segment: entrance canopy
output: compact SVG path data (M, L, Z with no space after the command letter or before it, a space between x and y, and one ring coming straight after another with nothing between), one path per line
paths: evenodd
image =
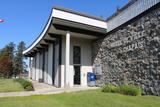
M22 53L26 56L32 56L32 54L48 45L48 43L50 43L54 41L58 38L59 38L63 35L65 36L68 31L70 32L72 36L90 39L95 39L99 38L104 37L107 31L107 25L106 21L98 17L91 16L70 10L58 7L54 7L52 11L49 19L48 22L42 32L36 40Z

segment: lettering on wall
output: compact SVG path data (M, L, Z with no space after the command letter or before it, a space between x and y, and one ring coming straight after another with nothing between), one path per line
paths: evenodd
M124 44L126 44L139 39L145 36L146 35L144 31L142 32L140 32L136 34L131 35L128 37L126 37L122 39L109 44L107 46L109 49L114 48L120 46ZM135 43L135 45L136 45L136 44ZM138 46L139 46L139 45L138 44Z
M137 43L134 43L125 47L123 47L123 50L122 48L121 53L135 50L136 49L143 48L144 46L144 41L141 41Z

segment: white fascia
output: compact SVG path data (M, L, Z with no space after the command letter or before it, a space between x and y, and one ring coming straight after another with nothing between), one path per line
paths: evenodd
M54 11L53 16L53 17L62 19L66 20L80 23L89 25L101 28L107 29L107 23L104 21L97 20L92 18L90 18L83 16L75 14L68 12L63 11L55 9L53 9L53 13Z

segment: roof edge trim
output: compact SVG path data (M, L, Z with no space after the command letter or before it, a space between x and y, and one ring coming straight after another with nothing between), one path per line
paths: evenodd
M107 20L105 20L100 17L89 15L85 13L73 11L74 10L64 8L59 6L54 6L53 9L59 10L70 13L82 16L94 19L101 21L107 22L105 21Z
M23 50L23 55L27 54L30 50L34 48L42 39L46 33L50 25L51 25L53 13L53 9L52 8L50 15L49 19L48 19L47 23L40 34L32 43L24 52Z

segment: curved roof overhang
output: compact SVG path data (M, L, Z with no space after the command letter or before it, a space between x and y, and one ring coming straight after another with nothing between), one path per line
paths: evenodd
M66 33L66 31L70 31L72 34L70 35L78 36L78 37L94 39L100 37L104 37L107 31L107 23L103 20L97 17L95 17L80 13L72 11L73 10L63 9L65 8L54 7L53 9L46 25L42 32L36 40L24 51L23 52L24 55L29 56L31 55L43 47L47 47L48 43L48 42L45 41L55 41L58 36L65 35Z

